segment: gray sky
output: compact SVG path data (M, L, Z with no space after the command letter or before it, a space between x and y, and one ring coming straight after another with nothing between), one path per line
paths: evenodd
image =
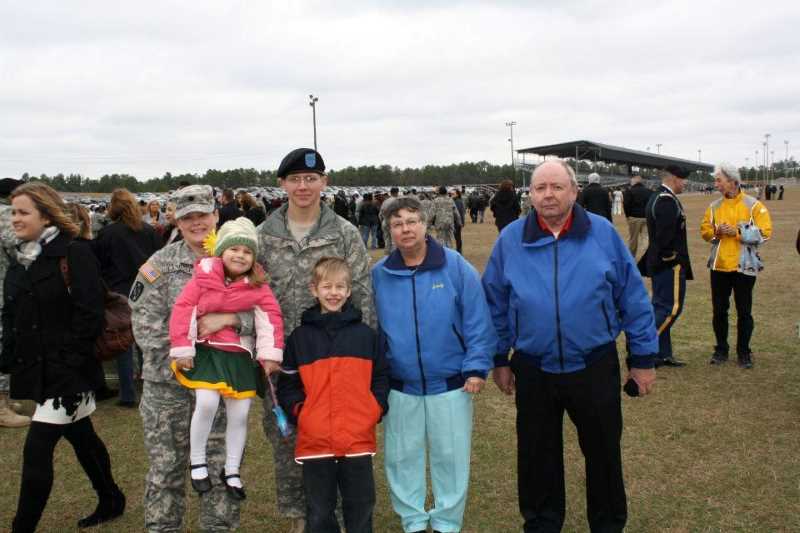
M91 177L123 172L146 178L164 174L244 167L274 169L289 149L313 145L309 92L319 96L317 119L319 149L330 168L375 164L413 166L484 160L501 164L511 160L506 121L515 120L515 148L584 139L652 151L684 158L716 162L751 163L767 132L777 161L785 157L785 139L796 159L800 145L800 2L793 0L750 3L723 1L444 1L181 1L138 2L0 0L0 176L80 172Z

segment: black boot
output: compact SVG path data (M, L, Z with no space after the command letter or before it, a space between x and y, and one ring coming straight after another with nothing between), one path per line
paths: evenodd
M110 494L100 496L99 502L94 512L90 515L78 521L78 528L86 528L95 526L99 524L107 522L121 516L124 512L126 504L126 500L125 496L119 488L115 485Z

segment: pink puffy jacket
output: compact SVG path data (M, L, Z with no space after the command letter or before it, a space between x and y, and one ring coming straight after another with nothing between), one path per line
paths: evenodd
M247 276L226 286L223 263L220 257L206 257L196 262L192 279L188 282L175 302L169 322L169 330L171 345L170 358L195 357L195 343L202 342L224 351L247 351L258 360L268 360L282 362L284 339L282 317L279 306L267 283L258 288L250 285ZM250 311L254 312L255 342L252 336L241 336L228 326L206 338L198 338L196 319L210 313L230 313Z

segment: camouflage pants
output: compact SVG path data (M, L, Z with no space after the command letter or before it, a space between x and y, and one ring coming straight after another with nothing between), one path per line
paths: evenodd
M453 248L453 230L452 226L445 226L439 227L438 225L435 229L435 238L441 245L449 248Z
M388 222L385 219L382 223L382 229L385 246L386 255L389 255L394 249L392 239Z
M273 403L270 394L266 394L263 403L264 410L263 427L265 435L272 445L278 512L286 518L306 518L306 507L302 477L302 466L294 462L294 455L296 439L295 431L287 438L282 437L279 431L272 411Z
M194 393L177 383L145 381L140 406L144 432L144 440L150 466L145 480L144 507L145 527L148 532L175 532L184 531L183 520L186 509L186 488L189 469L189 436L190 422L194 405ZM240 508L239 502L232 499L218 480L225 461L225 432L226 420L223 402L221 403L207 444L209 472L214 488L200 498L200 532L227 532L239 529Z
M6 393L9 391L10 377L8 374L4 374L0 373L0 393Z

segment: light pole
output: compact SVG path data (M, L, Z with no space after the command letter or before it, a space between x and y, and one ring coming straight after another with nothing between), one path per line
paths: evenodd
M508 140L510 142L511 158L512 182L515 183L515 160L514 156L513 133L513 128L517 123L514 121L509 121L504 124L510 129L510 136Z
M317 151L317 142L316 121L316 114L315 112L316 108L316 104L319 98L310 93L309 98L309 104L312 108L313 132L314 146L314 150Z
M660 149L662 145L662 143L657 143L656 145L657 149L657 152L660 156Z
M774 178L774 150L771 150L770 153L771 157L770 158L770 180L771 182Z
M785 148L786 152L785 155L784 168L783 166L784 173L784 177L788 177L787 174L788 174L787 169L788 171L789 157L789 142L788 140L784 140Z
M698 161L702 161L701 156L701 149L699 149L697 150L698 154Z
M764 150L765 172L766 178L768 182L770 180L769 165L769 139L772 135L769 133L764 134L765 140L763 144Z
M769 177L768 172L768 159L767 144L768 144L765 140L762 144L762 150L764 170L764 182L768 182Z

